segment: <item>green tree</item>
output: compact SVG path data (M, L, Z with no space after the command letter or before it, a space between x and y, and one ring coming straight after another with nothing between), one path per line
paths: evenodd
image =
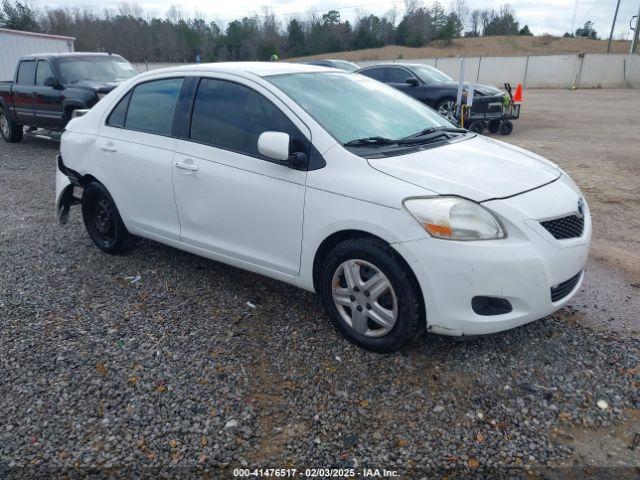
M533 34L530 30L527 24L523 28L522 27L518 33L518 34L522 36L533 36Z
M287 51L289 56L296 57L302 56L306 54L306 39L301 25L299 21L295 19L292 19L287 26Z
M10 0L3 0L0 12L0 27L17 30L37 32L43 31L37 21L37 13L27 3L23 3L17 0L13 5Z
M577 29L574 36L581 38L599 39L597 32L594 27L594 24L590 20L585 23L583 27Z

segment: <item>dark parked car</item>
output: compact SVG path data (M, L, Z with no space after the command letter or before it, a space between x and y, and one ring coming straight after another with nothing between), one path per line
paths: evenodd
M421 64L405 64L394 63L390 64L380 64L360 69L356 72L390 85L429 105L443 115L451 118L454 113L457 95L458 82L436 68ZM501 110L504 96L504 92L493 86L476 84L474 91L474 109L489 112L493 109ZM465 83L465 90L469 87L469 83Z
M357 64L347 61L343 60L335 60L326 59L322 60L313 60L302 62L301 63L312 65L323 66L334 68L350 72L354 72L360 68Z
M117 55L97 53L31 54L20 58L12 81L0 82L0 133L7 142L19 142L22 138L24 126L54 130L62 130L71 118L73 110L90 108L121 82L137 74L133 66L123 58Z

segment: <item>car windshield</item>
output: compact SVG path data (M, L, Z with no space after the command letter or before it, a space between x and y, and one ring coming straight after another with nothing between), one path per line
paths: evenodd
M329 133L338 141L343 144L362 138L375 137L394 139L406 138L428 128L447 127L454 127L450 122L422 103L397 90L382 83L359 74L326 72L328 73L302 73L271 76L266 78L302 107Z
M429 84L434 84L450 82L454 81L453 79L444 73L437 69L429 66L412 66L411 69L424 83Z
M137 73L134 67L128 62L121 57L105 56L101 57L78 57L64 58L59 60L59 69L62 79L62 83L71 84L89 81L112 83L121 82L135 76Z

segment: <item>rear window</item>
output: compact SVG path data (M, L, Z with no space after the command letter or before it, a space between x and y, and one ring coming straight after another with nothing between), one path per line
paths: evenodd
M33 85L35 79L36 61L21 61L18 70L17 83L23 85Z

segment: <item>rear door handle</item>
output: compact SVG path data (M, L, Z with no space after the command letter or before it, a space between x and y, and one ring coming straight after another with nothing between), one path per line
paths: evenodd
M116 152L117 150L117 148L111 144L108 144L104 145L100 145L99 149L109 152Z
M175 163L175 167L186 170L193 171L198 171L199 167L195 164L191 163L176 161Z

